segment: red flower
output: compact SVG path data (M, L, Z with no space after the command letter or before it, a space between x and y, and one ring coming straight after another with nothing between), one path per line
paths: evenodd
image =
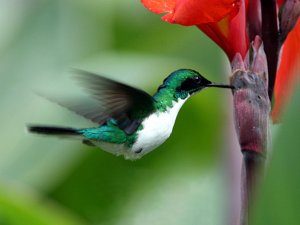
M249 43L246 31L245 15L246 9L244 0L169 0L142 0L142 3L151 11L158 14L167 13L162 19L168 22L188 26L195 25L205 33L219 45L226 53L230 59L233 59L235 53L239 52L244 57L248 49Z
M195 0L141 0L144 5L150 10L155 13L159 14L164 13L168 13L161 18L167 22L174 23L184 25L186 26L198 24L215 22L221 20L226 16L232 13L232 11L236 10L237 8L236 2L239 2L236 0L222 0L224 1L216 0L205 0L203 1ZM213 5L215 7L206 7L209 5Z

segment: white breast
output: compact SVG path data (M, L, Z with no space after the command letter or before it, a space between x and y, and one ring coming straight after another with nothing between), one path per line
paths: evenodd
M152 114L147 118L143 121L142 126L143 124L143 129L138 132L138 137L136 143L132 147L132 152L137 152L141 151L139 155L140 157L154 149L160 145L169 137L172 132L173 127L178 113L180 109L186 100L179 99L178 102L174 101L173 103L173 107L166 110L166 112L161 112Z

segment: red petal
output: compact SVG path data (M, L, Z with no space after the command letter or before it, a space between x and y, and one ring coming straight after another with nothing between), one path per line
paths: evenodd
M167 22L174 23L184 25L186 26L199 24L206 23L216 22L220 20L238 9L241 0L176 0L142 0L143 5L153 12L158 14L163 13L169 13L161 18Z
M284 44L282 52L281 59L277 73L274 91L275 102L272 114L273 121L278 122L280 116L283 108L286 103L289 99L296 84L300 77L300 21L299 19L295 27L289 34Z
M220 21L216 23L201 24L197 26L205 33L221 47L226 53L231 61L236 54L236 53L240 53L242 56L244 58L248 50L249 43L249 39L246 30L246 6L247 2L241 1L239 8L238 13L233 12L229 15L224 18Z
M166 13L172 13L176 5L176 0L141 0L142 4L151 11L157 14Z

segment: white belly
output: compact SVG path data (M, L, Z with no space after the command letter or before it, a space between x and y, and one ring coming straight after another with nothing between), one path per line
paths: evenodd
M137 152L142 151L139 153L140 157L146 154L161 145L171 135L176 118L179 111L181 107L186 100L181 100L181 99L177 102L173 102L173 107L169 109L165 112L156 113L151 115L143 121L142 126L143 124L143 129L138 132L138 137L135 143L132 147L132 152Z
M173 102L173 107L166 110L166 112L161 112L152 114L148 117L142 122L143 129L137 132L137 139L131 148L129 148L123 144L116 144L96 141L92 143L98 146L105 151L109 152L116 155L123 155L126 159L130 159L132 160L141 158L144 155L148 153L162 144L169 137L172 132L175 121L178 113L181 107L186 100L178 100L178 102Z

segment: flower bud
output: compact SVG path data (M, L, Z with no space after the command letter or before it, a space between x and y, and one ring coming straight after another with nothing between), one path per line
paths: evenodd
M262 40L259 36L256 36L254 40L251 44L250 48L246 56L245 62L246 66L246 69L260 76L265 82L267 86L268 83L268 66L266 54L265 54L263 45Z
M266 87L265 81L257 74L251 71L246 71L238 70L232 75L231 80L231 84L236 88L233 90L234 108L234 113L235 125L239 141L242 151L253 151L264 155L267 148L268 132L269 123L270 103Z
M242 151L246 151L255 152L264 155L267 148L268 133L269 124L270 102L268 94L268 73L266 56L264 52L263 45L261 39L257 36L251 45L244 62L239 54L236 54L232 62L233 74L230 79L230 83L236 88L233 91L234 117L237 134Z
M281 41L283 43L286 38L288 34L294 27L297 21L300 14L300 0L286 0L283 6L282 5L280 20Z

